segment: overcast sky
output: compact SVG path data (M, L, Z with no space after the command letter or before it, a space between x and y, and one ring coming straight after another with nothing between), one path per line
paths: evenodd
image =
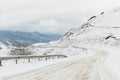
M114 8L119 7L120 3L120 0L0 0L0 30L8 30L25 31L37 32L54 33L64 33L70 29L71 28L78 27L86 20L91 16L96 15L103 11L107 11Z

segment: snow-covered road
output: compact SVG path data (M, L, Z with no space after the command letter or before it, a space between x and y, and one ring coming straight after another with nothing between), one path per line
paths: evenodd
M42 68L38 69L28 72L15 75L11 76L4 77L4 80L114 80L108 69L105 67L104 63L108 56L107 52L100 50L96 50L94 51L93 49L93 51L95 54L89 57L84 58L80 59L76 59L72 60L59 63Z

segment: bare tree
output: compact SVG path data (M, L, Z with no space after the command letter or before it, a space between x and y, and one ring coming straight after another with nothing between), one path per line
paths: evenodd
M10 51L10 55L29 55L33 53L27 48L23 47L19 48L21 47L17 48L15 48Z

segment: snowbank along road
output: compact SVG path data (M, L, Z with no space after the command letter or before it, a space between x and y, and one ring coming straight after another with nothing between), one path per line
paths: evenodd
M108 53L102 50L91 49L91 50L94 54L88 57L83 58L79 59L78 58L76 59L71 60L52 65L39 69L28 72L15 75L11 76L7 76L2 79L5 80L115 80L112 77L112 76L107 68L106 68L104 63L108 56Z

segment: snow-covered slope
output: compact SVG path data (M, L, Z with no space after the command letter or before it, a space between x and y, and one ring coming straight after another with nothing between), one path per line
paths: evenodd
M38 52L41 51L42 51L41 54L45 53L50 54L55 54L59 53L68 55L72 53L73 53L73 50L74 52L75 50L77 54L84 53L85 48L87 47L104 46L114 46L119 47L120 45L120 19L119 21L120 17L120 8L115 8L117 9L114 9L105 13L103 11L100 15L96 16L93 16L89 19L84 24L77 28L72 29L64 35L64 37L57 41L42 45L37 44L37 46L34 46L34 50L33 51L37 49L39 49ZM78 50L80 50L81 51L76 51ZM32 47L33 49L33 46ZM45 50L42 50L43 49Z
M7 56L9 52L10 48L9 50L8 45L7 47L4 43L0 42L0 56Z
M120 7L116 8L104 14L103 12L103 15L98 16L95 20L91 22L91 24L97 27L101 27L99 26L104 27L120 27L120 19L119 21L120 17Z
M100 15L91 17L88 21L81 26L75 29L70 30L60 41L62 42L66 42L66 41L70 43L71 41L73 45L76 44L74 45L81 44L85 44L83 45L88 44L86 45L90 44L94 45L92 44L106 45L106 44L114 46L120 45L120 22L119 24L120 20L119 21L120 17L120 8L117 8L112 10L108 12L104 13L103 11Z

